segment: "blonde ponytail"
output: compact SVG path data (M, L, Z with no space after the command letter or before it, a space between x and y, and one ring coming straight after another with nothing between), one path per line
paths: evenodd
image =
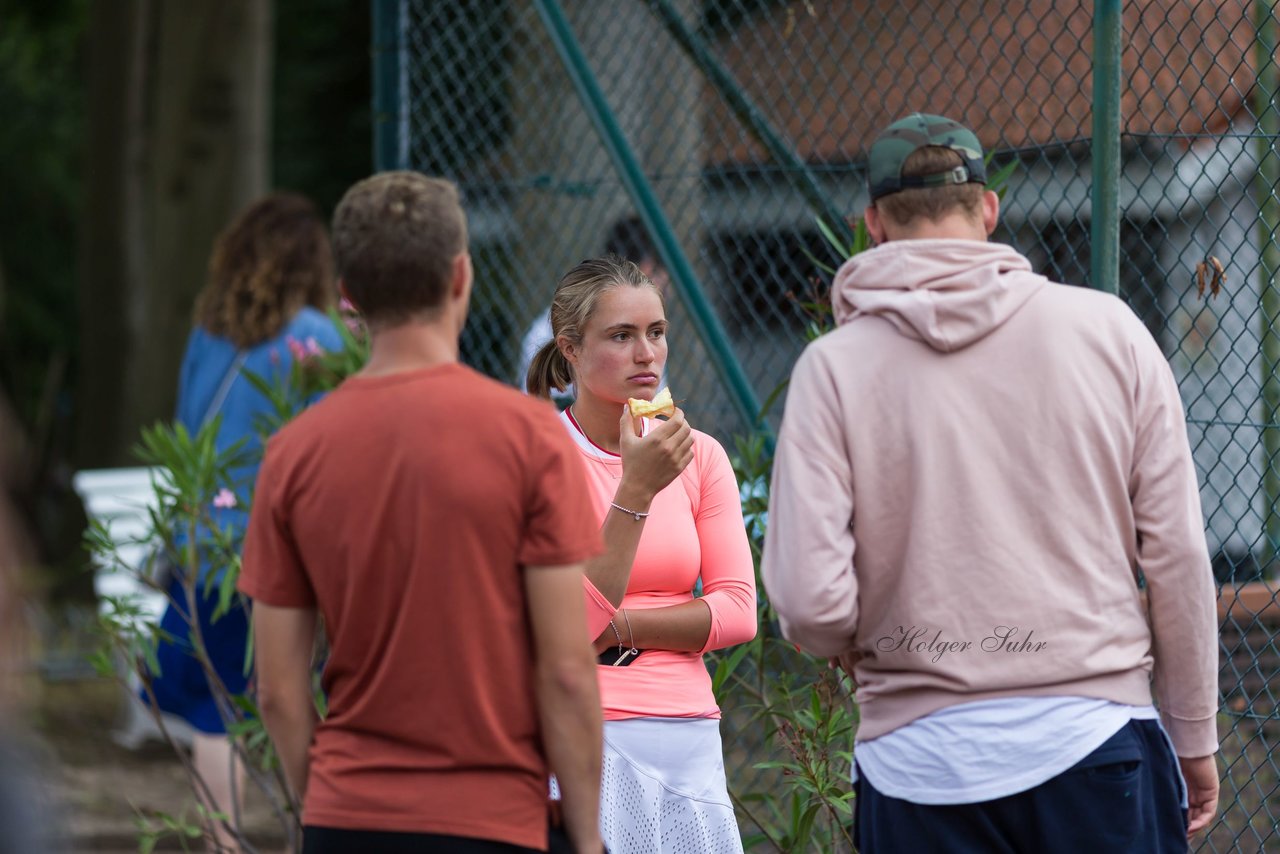
M531 361L526 380L526 389L529 394L548 399L552 390L565 391L573 382L571 367L559 349L554 339L544 344L537 352Z

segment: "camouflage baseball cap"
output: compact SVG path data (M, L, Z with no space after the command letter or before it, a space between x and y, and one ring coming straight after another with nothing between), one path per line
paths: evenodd
M872 145L868 159L868 181L871 201L910 188L941 186L952 184L974 183L985 184L986 176L982 148L975 134L954 120L936 115L913 113L887 127ZM944 172L929 175L902 177L901 169L908 156L918 149L929 146L948 148L958 153L964 164Z

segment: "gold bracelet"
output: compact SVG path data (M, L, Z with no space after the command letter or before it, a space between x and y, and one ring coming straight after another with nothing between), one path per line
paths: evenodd
M634 634L629 621L629 615L623 610L621 610L628 629L628 643L632 652L638 652L634 642Z

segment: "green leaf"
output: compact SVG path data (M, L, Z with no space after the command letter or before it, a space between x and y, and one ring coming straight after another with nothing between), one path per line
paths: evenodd
M721 658L717 665L717 670L712 682L713 692L718 696L726 680L737 668L743 659L751 650L751 643L744 643L737 646L725 657Z
M851 254L855 255L865 251L871 248L871 240L864 218L858 218L855 229L855 239Z
M809 850L815 822L822 804L815 803L809 806L803 813L793 836L793 841L798 849Z
M770 412L782 393L788 387L790 379L788 378L778 384L765 400L761 408L760 414L761 420Z
M988 167L989 177L985 188L997 192L998 198L1003 199L1008 188L1008 181L1017 168L1019 162L1016 158L1011 160L992 173L990 167L994 155L989 152L985 161Z
M847 247L843 242L834 232L822 217L815 217L816 226L823 237L840 259L845 260L849 258L854 254L852 246Z
M806 257L820 270L830 276L836 275L837 269L824 262L811 253L806 247L801 247L802 254Z

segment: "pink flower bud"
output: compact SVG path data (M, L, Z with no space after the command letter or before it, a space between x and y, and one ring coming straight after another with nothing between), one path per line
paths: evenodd
M293 336L286 336L286 344L292 356L295 361L304 361L307 357L307 353L305 345Z
M226 488L221 488L212 501L215 508L228 509L236 507L238 503L235 494Z

